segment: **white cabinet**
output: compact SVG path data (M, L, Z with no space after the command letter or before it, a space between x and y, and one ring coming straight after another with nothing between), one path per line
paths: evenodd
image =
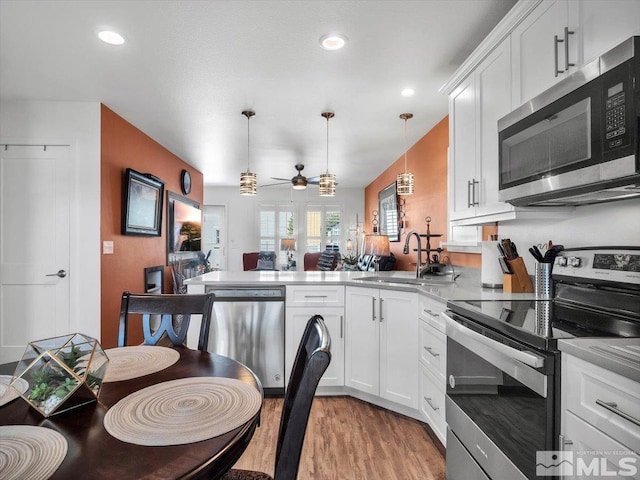
M640 34L640 0L590 0L579 2L579 9L580 35L582 39L582 62L587 63L631 36Z
M287 385L301 338L307 323L312 316L318 314L322 316L329 331L331 339L331 361L319 383L319 387L337 387L344 386L344 343L345 329L344 306L344 286L330 285L299 286L294 285L286 287L285 332L285 380Z
M420 301L420 353L419 358L420 380L420 411L428 424L443 444L446 446L446 427L445 404L446 380L446 339L444 322L439 315L445 310L446 304L421 296Z
M418 349L418 305L416 293L347 286L346 291L346 315L345 384L350 387L414 409L418 409L418 366L416 360Z
M485 216L513 211L513 206L498 201L498 141L497 120L511 111L510 46L509 41L503 41L450 95L450 143L449 174L450 183L449 210L449 220L480 219Z
M582 65L592 60L631 36L640 34L640 3L636 0L544 0L511 32L512 52L513 108L517 107L577 70Z
M574 13L578 2L566 0L543 0L511 33L512 53L513 108L517 107L545 90L575 71L578 64L578 26L574 23L577 19Z
M583 465L598 469L601 475L604 469L613 473L625 467L619 462L625 458L634 463L635 467L640 467L640 390L640 384L620 375L571 355L562 354L561 416L562 450L573 452L573 478L581 478L578 468Z

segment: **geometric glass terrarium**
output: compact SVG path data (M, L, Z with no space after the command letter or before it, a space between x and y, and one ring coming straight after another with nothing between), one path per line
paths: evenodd
M24 394L16 388L24 400L46 417L66 411L97 400L102 386L102 382L109 362L108 358L99 342L94 338L77 333L30 342L16 368L11 384L13 386L19 377L29 384Z

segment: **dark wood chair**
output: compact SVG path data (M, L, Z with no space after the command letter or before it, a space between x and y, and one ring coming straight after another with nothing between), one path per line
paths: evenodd
M129 315L142 314L142 324L144 336L144 345L156 345L166 336L173 345L184 345L191 315L196 314L202 315L202 319L198 344L198 350L206 351L207 347L214 298L214 294L135 294L125 291L122 296L118 340L118 347L127 346ZM161 316L159 327L152 331L151 315Z
M273 478L264 473L244 470L231 470L223 476L221 480L295 480L297 476L300 458L312 402L320 379L329 365L331 359L330 346L330 335L321 315L315 315L308 322L302 337L294 363L289 383L285 394L284 403L280 424L275 462L275 473Z
M243 271L256 270L258 262L259 252L251 252L247 253L243 253Z

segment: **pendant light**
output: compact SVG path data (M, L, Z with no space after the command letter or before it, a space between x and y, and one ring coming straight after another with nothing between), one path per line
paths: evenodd
M319 196L335 196L336 192L336 177L334 174L330 174L328 166L329 160L329 119L334 118L334 113L330 112L324 112L320 115L325 118L327 123L327 166L326 173L320 175L319 184Z
M404 120L404 172L397 175L397 195L412 195L414 192L414 178L413 174L407 171L407 120L412 118L414 114L408 113L403 113L398 117Z
M242 172L240 176L240 194L248 196L252 195L256 195L257 182L257 178L256 174L250 171L250 118L255 115L255 112L250 110L246 110L241 112L247 119L247 168L246 172Z

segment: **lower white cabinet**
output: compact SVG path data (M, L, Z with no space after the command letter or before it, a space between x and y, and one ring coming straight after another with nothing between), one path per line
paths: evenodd
M416 293L399 291L346 286L345 318L346 330L345 385L353 388L414 409L418 410L418 366L416 360L418 349L418 302Z
M640 383L591 363L563 352L562 356L561 393L562 412L561 423L561 450L573 452L573 478L583 478L588 471L594 478L609 477L623 478L629 476L628 465L636 469L630 478L640 478L640 387Z
M344 387L344 351L345 347L344 286L340 285L286 285L285 331L285 382L288 384L296 354L305 328L308 321L311 317L317 314L322 316L327 327L331 338L331 361L319 383L319 387Z
M419 348L420 388L420 412L440 441L446 446L446 427L445 404L446 382L446 369L447 357L445 327L444 322L439 315L445 310L446 304L421 296L420 301L420 344Z

